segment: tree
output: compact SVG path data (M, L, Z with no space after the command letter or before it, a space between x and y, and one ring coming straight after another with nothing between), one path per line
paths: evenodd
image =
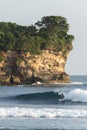
M74 36L70 35L68 35L69 26L67 22L66 18L59 16L47 16L45 17L44 17L40 20L42 21L39 21L36 23L35 24L38 30L38 35L43 38L44 38L46 43L42 44L42 48L47 49L49 49L57 51L61 50L61 51L65 49L67 49L66 44L70 44L74 38Z
M36 23L35 24L40 32L42 29L42 31L45 30L50 33L55 33L56 31L56 33L61 31L66 32L69 30L69 25L67 23L66 19L64 17L58 16L48 16L44 17L40 20L42 21L39 21Z
M16 23L6 22L0 22L0 50L12 50L10 49L17 50L24 50L29 51L33 54L40 54L42 49L49 49L55 51L64 51L71 50L72 48L72 41L74 40L74 36L68 34L69 26L67 22L66 18L59 16L45 16L39 21L34 24L35 25L25 26L17 25Z
M28 26L25 33L28 35L33 36L35 36L37 34L37 30L35 26L33 25L29 26Z

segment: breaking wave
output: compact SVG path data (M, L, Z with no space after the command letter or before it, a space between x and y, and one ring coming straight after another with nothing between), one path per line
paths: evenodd
M56 82L54 83L49 85L48 84L43 83L36 81L38 82L33 83L32 86L44 86L42 85L47 86L47 84L48 86L52 85L65 86L69 86L74 85L79 86L77 85L83 86L81 85L87 86L87 82L82 82L76 81L72 81L68 83L64 82L66 83L62 83ZM19 87L24 86L30 86L28 85L18 85Z
M86 104L87 100L87 90L79 89L75 89L71 91L67 94L64 94L64 100L69 100L75 102L85 102Z
M51 108L25 108L14 107L10 108L0 108L0 117L21 117L36 118L57 118L61 117L66 118L87 118L87 110L85 109L65 109Z
M43 104L58 104L58 99L61 99L62 98L61 94L60 94L57 92L50 91L50 92L35 93L22 94L14 96L6 97L5 96L5 100L8 99L13 100L11 101L15 100L22 103L29 103L34 104L32 103L38 104L36 103Z
M55 83L53 84L62 85L87 85L87 83L74 81L75 82L63 83Z
M10 99L12 102L13 100L23 103L30 103L34 104L32 103L38 104L36 103L43 104L59 104L57 103L62 104L60 103L64 104L67 103L67 105L71 103L87 103L87 90L79 89L75 89L67 92L60 92L62 93L55 91L56 92L52 91L39 93L34 93L22 94L14 96L6 97L5 96L5 100L8 99Z

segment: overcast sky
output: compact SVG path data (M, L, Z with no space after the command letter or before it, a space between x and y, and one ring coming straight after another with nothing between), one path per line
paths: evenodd
M39 20L40 20L40 18L44 16L53 15L62 16L66 18L70 26L70 30L69 33L74 35L75 36L75 40L73 42L73 47L74 47L68 58L66 66L66 72L71 75L87 75L87 0L0 0L0 23L1 21L10 22L14 22L18 24L24 25L28 25L33 24Z

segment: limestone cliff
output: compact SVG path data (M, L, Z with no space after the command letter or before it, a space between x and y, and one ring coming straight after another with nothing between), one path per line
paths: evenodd
M0 55L1 57L5 57L0 61L0 83L1 85L6 84L10 85L13 84L32 84L32 83L40 81L40 82L47 83L64 82L69 82L69 77L66 73L65 70L65 66L68 54L69 53L65 54L62 52L55 52L48 50L43 50L41 54L39 55L32 55L28 52L22 52L12 51L10 50L5 53L6 52L1 52Z

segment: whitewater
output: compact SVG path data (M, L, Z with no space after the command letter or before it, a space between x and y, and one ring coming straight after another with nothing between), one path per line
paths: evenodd
M52 85L41 84L41 83L28 86L22 86L24 85L18 86L6 86L0 87L0 130L87 130L87 76L72 76L71 78L71 82L67 84L66 83L60 84L56 83Z
M25 108L13 107L15 108L11 107L13 108L0 108L0 117L20 117L35 118L54 118L52 119L61 117L64 118L87 118L87 110L85 109L80 109L82 110L78 109L61 109L47 108L43 108L35 109Z

